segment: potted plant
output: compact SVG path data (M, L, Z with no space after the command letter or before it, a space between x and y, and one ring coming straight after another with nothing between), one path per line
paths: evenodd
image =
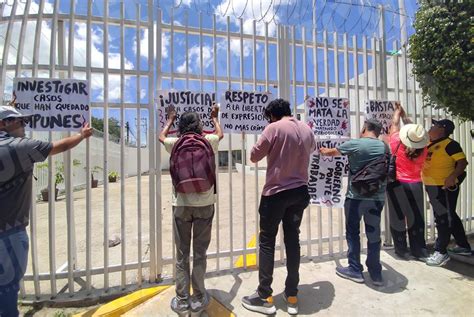
M97 188L98 186L98 182L99 180L94 178L94 174L98 173L103 169L99 166L94 166L91 170L91 188Z
M59 189L56 187L60 184L64 183L64 165L62 162L56 165L56 171L54 175L55 200L57 200ZM42 201L49 201L49 191L47 187L41 190ZM45 163L38 164L38 168L40 169L44 168L48 168L48 162L43 162ZM73 165L74 167L80 165L81 163L79 160L75 159L73 161Z
M108 175L108 179L110 183L113 183L117 181L118 177L118 173L115 171L110 171Z

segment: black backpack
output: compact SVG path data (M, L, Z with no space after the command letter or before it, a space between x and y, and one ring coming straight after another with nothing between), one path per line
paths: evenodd
M385 154L372 160L354 174L350 170L351 176L351 184L354 191L363 196L368 197L372 196L379 191L380 188L385 184L387 177L389 169L390 157L390 152L385 144Z

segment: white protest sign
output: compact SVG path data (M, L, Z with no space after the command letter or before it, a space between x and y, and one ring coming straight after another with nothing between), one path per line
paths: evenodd
M220 122L225 133L239 133L244 132L250 134L260 134L268 123L268 122L264 117L264 111L266 107L274 98L272 94L268 93L241 91L231 91L229 90L222 93L220 101L221 118Z
M177 117L173 125L169 131L170 135L176 134L178 131L177 125L182 114L189 111L196 112L200 117L203 127L203 133L214 133L215 128L210 116L213 102L215 102L215 93L191 91L186 90L182 91L168 90L159 90L157 96L157 103L159 124L159 128L161 131L164 127L168 118L166 112L166 108L173 104L177 113Z
M395 109L395 105L399 103L399 101L374 100L373 100L369 100L365 102L366 108L366 119L376 119L382 123L383 127L381 134L388 135L391 124L392 119Z
M14 83L13 94L16 99L15 106L22 114L32 115L31 122L28 124L27 129L39 131L78 131L86 123L89 117L90 109L89 86L88 81L69 79L22 78L15 78Z
M305 117L308 124L316 136L321 135L350 136L350 109L349 100L344 98L314 97L308 97L305 101Z
M340 156L334 157L324 156L320 156L319 151L315 151L312 156L310 163L308 189L310 196L310 203L313 204L338 208L343 207L345 198L345 193L343 193L343 178L348 175L349 168L348 163L347 156ZM334 148L346 141L341 139L333 139L329 140L325 140L317 141L317 150L321 147Z

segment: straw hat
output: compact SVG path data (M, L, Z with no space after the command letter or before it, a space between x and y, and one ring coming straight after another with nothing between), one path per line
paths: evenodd
M399 134L401 142L407 147L411 148L416 149L424 148L429 142L429 138L428 134L422 125L416 124L405 124L401 129Z

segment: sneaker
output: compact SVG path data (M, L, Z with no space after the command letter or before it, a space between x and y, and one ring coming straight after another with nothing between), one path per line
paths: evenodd
M284 298L287 304L287 313L290 315L297 315L298 313L298 300L296 296L288 296L287 298L286 294L284 294Z
M382 275L380 274L373 274L369 273L371 279L374 286L383 286L383 282Z
M406 250L395 250L395 255L399 258L405 260L409 260L410 258L410 253Z
M355 270L350 267L337 267L336 270L336 274L340 276L341 277L351 280L357 283L364 283L364 278L361 272Z
M178 299L177 297L173 297L170 304L171 309L180 316L186 316L189 314L190 310L190 306L187 299Z
M191 315L192 317L196 316L200 316L201 313L208 307L210 302L209 295L205 292L202 296L196 297L192 297L191 300L190 307L191 311Z
M460 255L470 256L472 253L471 249L470 248L466 248L457 246L456 247L450 248L447 249L448 252L453 254Z
M246 296L242 298L242 303L243 307L251 311L258 312L264 314L271 315L276 313L276 308L273 302L273 297L271 296L265 299L260 297L258 293L256 292L250 296Z
M425 249L421 249L420 253L418 254L417 252L416 254L412 253L412 256L417 260L426 263L429 257L430 257L428 251Z
M437 251L436 251L427 259L426 264L429 266L442 266L446 264L449 260L450 258L448 254L443 254Z

